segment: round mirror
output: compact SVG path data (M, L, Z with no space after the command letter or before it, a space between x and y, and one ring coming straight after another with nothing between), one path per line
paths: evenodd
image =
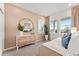
M19 24L20 22L20 25L24 27L23 30L24 32L28 32L33 30L33 23L30 19L26 18L22 18L24 19L20 20Z

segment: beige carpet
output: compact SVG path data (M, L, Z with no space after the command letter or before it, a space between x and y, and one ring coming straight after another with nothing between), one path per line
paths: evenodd
M39 56L39 47L44 43L48 41L41 41L39 42L38 42L34 44L26 46L19 48L19 51L16 50L16 49L9 51L4 52L3 55L4 56Z

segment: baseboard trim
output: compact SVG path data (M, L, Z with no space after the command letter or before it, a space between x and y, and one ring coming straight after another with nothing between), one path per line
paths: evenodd
M14 49L17 47L15 46L13 47L7 48L3 50L3 52Z

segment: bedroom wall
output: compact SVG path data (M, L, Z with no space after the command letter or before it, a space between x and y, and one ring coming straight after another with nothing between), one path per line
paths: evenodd
M15 35L16 36L17 27L19 20L21 20L23 18L27 18L31 19L34 25L34 33L37 34L37 20L40 19L44 20L44 17L36 14L29 11L16 6L11 4L5 4L6 18L5 16L6 22L6 26L5 24L6 28L5 30L6 32L6 33L5 37L6 35L5 44L5 48L8 48L15 47L15 42L16 44L15 37L16 39Z
M4 4L2 3L0 3L0 9L1 7L0 14L0 55L1 55L4 48L4 15L1 11L1 10L4 11Z
M73 21L75 21L73 23L73 27L76 27L79 32L79 5L76 5L71 8L72 13L71 11Z

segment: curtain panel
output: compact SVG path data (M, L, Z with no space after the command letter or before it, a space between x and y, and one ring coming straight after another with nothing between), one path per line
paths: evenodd
M73 27L74 27L78 28L76 29L79 30L79 5L72 7L71 10L73 22Z

